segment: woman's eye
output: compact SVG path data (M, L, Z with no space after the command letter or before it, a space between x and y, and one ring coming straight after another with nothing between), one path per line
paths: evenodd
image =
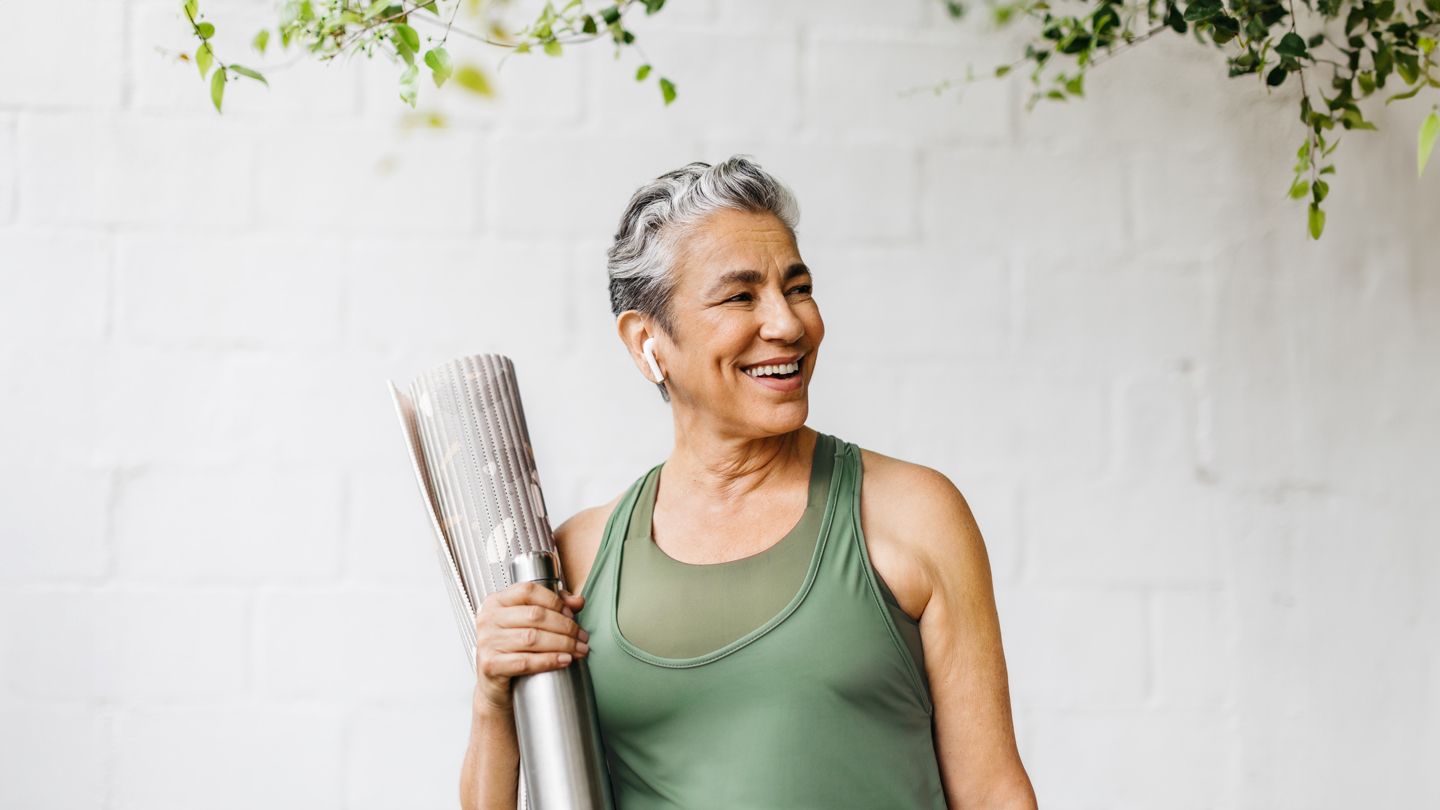
M799 292L807 295L812 293L812 285L808 284L798 285L790 290L791 293ZM748 293L741 293L726 299L726 302L749 300L752 294Z

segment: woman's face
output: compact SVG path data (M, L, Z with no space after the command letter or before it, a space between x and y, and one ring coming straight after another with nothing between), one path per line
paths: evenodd
M773 214L725 210L712 214L682 240L675 270L679 276L672 301L674 340L658 333L655 348L670 384L672 402L716 418L736 435L755 436L775 435L802 427L808 415L808 390L825 327L812 292L812 278L787 227ZM770 368L768 376L756 376L746 372L760 364L783 363L799 355L797 371Z

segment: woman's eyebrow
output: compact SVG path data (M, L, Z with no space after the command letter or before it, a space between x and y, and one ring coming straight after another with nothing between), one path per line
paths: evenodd
M757 284L764 280L765 275L757 269L740 269L726 272L707 290L707 295L717 294L732 283ZM788 281L798 276L811 274L810 268L802 262L796 262L788 267L785 272L782 281Z

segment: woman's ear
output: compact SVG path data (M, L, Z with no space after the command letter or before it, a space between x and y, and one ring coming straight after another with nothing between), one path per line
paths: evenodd
M628 310L617 316L617 332L635 362L638 369L649 379L654 382L663 382L664 374L655 358L655 349L656 339L645 319L638 311Z

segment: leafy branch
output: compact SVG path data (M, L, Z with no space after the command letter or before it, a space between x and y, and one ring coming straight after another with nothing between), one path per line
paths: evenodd
M489 79L477 64L456 65L446 45L451 32L508 51L504 58L537 50L555 58L561 55L566 46L608 37L614 44L616 60L625 47L633 48L643 62L634 74L637 81L644 81L653 70L624 21L639 8L647 15L659 12L666 0L617 0L592 13L582 0L568 0L560 9L548 0L533 22L512 34L492 14L493 7L506 4L507 0L485 5L482 0L370 0L285 0L275 28L283 50L295 45L303 50L287 62L268 67L266 71L283 68L310 57L322 61L363 52L370 58L378 47L403 67L399 79L399 98L415 108L422 63L438 89L453 77L461 88L486 97L494 94ZM214 51L215 24L203 20L196 0L183 0L182 9L199 43L192 57L203 79L208 80L212 104L221 112L226 83L234 76L251 78L269 86L260 70L219 60ZM462 3L482 22L484 34L454 26ZM271 28L263 28L250 39L252 49L264 56L271 40ZM664 105L676 99L676 87L668 77L656 76ZM437 26L440 38L422 51L422 37L415 25Z
M1163 33L1191 34L1198 43L1225 52L1229 78L1253 75L1269 90L1282 86L1293 73L1299 82L1299 119L1305 129L1287 196L1298 200L1309 196L1307 223L1311 239L1319 239L1325 224L1324 202L1330 189L1323 175L1336 173L1334 162L1324 162L1339 145L1340 137L1326 138L1338 126L1343 130L1376 130L1365 116L1360 103L1381 92L1392 76L1409 88L1385 98L1385 104L1414 97L1426 88L1440 88L1433 51L1440 36L1440 0L1424 0L1423 8L1397 7L1395 0L1313 0L1300 0L1306 17L1300 20L1293 0L1229 0L1228 6L1220 0L1150 0L1132 5L1115 0L1082 0L1085 14L1057 14L1046 0L991 3L992 20L1001 28L1023 17L1038 23L1040 33L1026 45L1022 59L995 67L992 76L1001 77L1022 65L1033 64L1027 111L1042 99L1060 101L1083 96L1086 71L1129 48ZM1440 129L1440 105L1433 104L1417 133L1417 177L1423 174ZM962 18L968 10L963 0L944 0L951 17ZM1329 28L1343 26L1343 37L1332 36Z

